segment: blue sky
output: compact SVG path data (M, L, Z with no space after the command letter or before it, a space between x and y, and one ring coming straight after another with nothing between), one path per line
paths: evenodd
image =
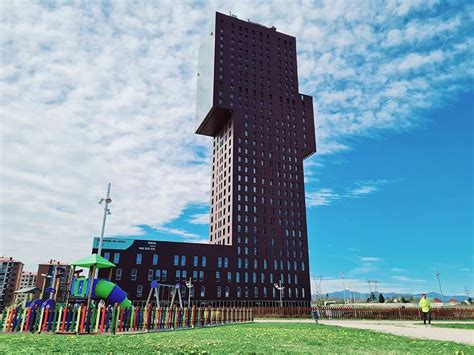
M100 232L101 210L96 202L103 195L107 182L112 182L112 212L107 227L108 236L155 236L173 240L202 242L208 239L207 214L209 201L211 139L193 135L197 55L201 34L215 10L268 25L297 37L299 90L314 97L318 153L305 162L312 275L323 275L322 291L341 289L340 271L354 289L367 291L366 279L378 279L381 290L410 291L437 290L434 272L438 266L447 293L461 293L466 286L473 289L472 202L472 128L474 21L474 6L466 1L360 1L356 7L350 1L241 1L178 2L159 1L67 3L61 2L2 2L0 81L3 89L0 104L2 111L0 182L1 186L0 253L18 258L33 270L36 264L52 258L70 261L89 252L92 236Z

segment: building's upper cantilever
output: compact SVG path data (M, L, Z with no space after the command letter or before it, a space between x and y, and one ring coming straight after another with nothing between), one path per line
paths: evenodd
M234 111L238 111L284 119L291 117L299 133L297 139L301 141L302 156L307 157L316 151L312 97L298 93L296 49L296 38L277 31L275 27L268 27L249 21L244 21L217 12L199 50L196 110L196 133L214 137Z

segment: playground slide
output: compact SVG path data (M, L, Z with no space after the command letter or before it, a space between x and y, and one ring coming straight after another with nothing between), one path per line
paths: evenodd
M103 279L95 279L94 282L92 297L96 299L99 298L104 300L112 305L116 303L124 307L128 308L132 306L131 301L127 297L126 293L116 284L107 280Z

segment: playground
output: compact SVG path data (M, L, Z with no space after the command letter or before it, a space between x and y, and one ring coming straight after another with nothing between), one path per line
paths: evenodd
M98 349L103 353L155 353L159 352L172 353L182 352L207 353L317 353L366 353L415 354L419 353L430 354L471 354L474 350L473 346L446 341L422 340L364 330L309 323L271 323L252 323L215 327L206 327L197 329L178 331L165 331L153 333L109 336L52 336L45 334L15 333L0 334L0 353L12 354L20 351L28 353L45 353L54 352L77 353L97 353Z
M48 289L49 297L43 297L33 300L25 300L20 303L4 309L0 317L0 332L5 333L23 333L28 332L34 334L48 333L68 335L89 334L109 334L145 332L220 325L234 323L248 322L254 320L251 308L197 307L183 307L180 289L181 285L164 285L152 280L150 290L146 304L141 307L132 305L125 292L117 285L110 281L110 277L114 264L95 254L86 257L71 263L73 267L69 282L70 287L65 303L56 303L55 288ZM167 288L172 296L170 304L166 307L161 307L159 295L160 287ZM109 279L93 277L98 269L109 269ZM88 276L80 276L82 272L77 272L76 267L84 267L89 269ZM156 302L153 306L150 302L153 294ZM41 295L47 294L43 288Z

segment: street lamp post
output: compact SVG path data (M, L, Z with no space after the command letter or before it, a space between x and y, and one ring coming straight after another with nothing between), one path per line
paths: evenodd
M110 210L107 206L113 201L110 197L110 195L111 183L108 183L108 186L107 193L106 197L99 200L98 203L101 204L103 203L101 202L105 202L103 218L101 233L99 241L98 250L97 255L101 256L103 240L105 229L107 215L111 214Z
M191 290L194 286L191 281L191 277L190 276L189 281L186 281L186 286L188 289L188 308L192 307L191 306L190 302L191 298Z
M274 283L274 287L278 290L279 290L280 296L280 307L283 307L282 300L282 294L284 287L283 285L282 287L282 281L280 278L279 283L280 284Z

